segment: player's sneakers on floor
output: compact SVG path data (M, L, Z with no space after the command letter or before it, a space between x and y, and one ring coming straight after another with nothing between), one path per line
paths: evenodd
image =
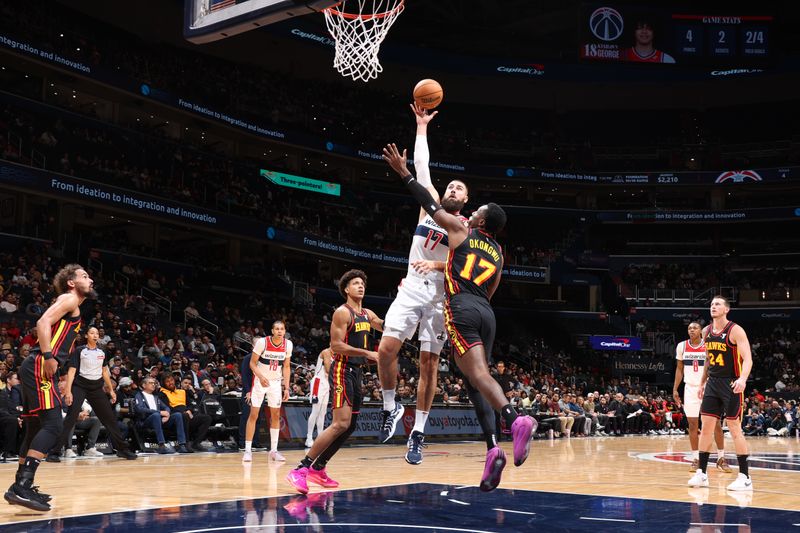
M307 439L304 444L305 448L310 449L313 445L313 440L309 439Z
M417 465L421 463L423 459L422 448L427 446L424 442L424 434L418 431L412 431L407 443L408 449L405 458L406 462L413 465Z
M71 448L67 448L65 452L64 457L68 459L73 459L78 457L78 455Z
M252 462L252 452L249 452L245 451L242 457L242 462L244 463L248 463Z
M31 488L24 487L17 483L13 483L9 488L4 495L5 500L9 503L26 507L33 510L44 512L49 511L51 508L48 502L43 500L43 495Z
M339 482L334 480L327 475L326 469L317 470L312 467L308 469L307 478L306 476L307 483L311 482L326 488L335 488L339 486Z
M480 484L480 490L486 492L494 490L500 483L502 472L506 464L506 456L504 451L500 448L496 446L487 451L487 453L484 471Z
M693 458L690 468L690 472L694 473L695 472L700 468L699 463L699 459L695 458L694 460Z
M93 447L85 450L83 455L86 457L103 457L106 455L101 452L96 449L96 448Z
M127 460L135 460L139 457L136 453L129 449L121 449L116 451L117 458L118 457L123 458Z
M729 465L724 457L719 457L717 461L716 466L717 468L725 473L731 473L732 471L731 467Z
M284 456L278 451L274 450L269 452L269 459L270 459L277 462L285 462L286 460Z
M727 486L727 490L734 491L749 491L753 490L752 482L750 477L742 473L739 473L734 481Z
M538 426L538 422L533 418L529 416L518 416L511 426L511 430L513 442L514 462L515 466L521 466L527 458L529 453L532 435Z
M379 443L385 443L389 441L395 432L397 424L402 418L405 411L404 406L396 401L394 409L390 411L386 410L382 410L381 413L382 418L379 439Z
M687 484L693 487L708 487L709 483L707 474L702 472L699 468L695 473L689 480Z
M307 494L309 490L307 483L307 478L309 470L306 466L301 468L291 470L287 475L286 479L296 490L302 494Z

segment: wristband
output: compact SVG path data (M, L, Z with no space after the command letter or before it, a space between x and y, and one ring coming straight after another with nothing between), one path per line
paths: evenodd
M45 360L50 360L54 357L51 351L47 351L42 354Z
M404 185L407 185L413 181L415 181L415 179L412 174L409 173L401 177L402 182L403 180Z

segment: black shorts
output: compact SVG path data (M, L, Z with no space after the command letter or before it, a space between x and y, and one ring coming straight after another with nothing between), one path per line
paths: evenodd
M346 404L352 407L352 413L358 413L362 404L362 394L361 390L362 382L362 367L359 365L349 364L335 358L331 365L329 376L331 395L331 405L333 410L341 407Z
M494 313L488 301L484 298L469 294L460 293L453 296L446 302L444 311L447 329L453 349L458 356L464 355L470 348L482 344L487 358L491 357L496 328L496 321Z
M23 409L23 416L33 416L44 410L61 408L61 401L57 390L58 376L57 371L49 381L44 375L44 356L36 354L32 354L23 360L19 372L19 377L22 383Z
M720 419L724 417L728 419L741 419L743 410L744 398L744 393L734 393L732 387L735 378L723 378L709 377L706 384L700 410L701 415L711 416Z

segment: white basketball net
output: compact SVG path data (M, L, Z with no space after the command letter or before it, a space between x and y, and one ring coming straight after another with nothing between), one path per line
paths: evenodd
M350 77L355 81L360 80L366 82L377 77L383 69L378 60L380 46L390 28L398 16L404 9L404 0L345 0L336 6L324 10L327 27L335 42L334 68L345 77Z

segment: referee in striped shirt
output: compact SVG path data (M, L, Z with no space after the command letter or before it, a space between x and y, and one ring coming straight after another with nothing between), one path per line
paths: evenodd
M122 435L117 425L117 418L111 406L116 400L116 394L111 382L110 374L106 364L107 358L103 350L96 345L100 335L96 327L90 327L86 335L86 345L76 347L70 358L66 384L65 403L70 407L64 422L63 429L56 450L69 444L65 441L70 435L79 415L84 399L88 402L110 436L119 457L132 460L138 456L130 450L129 445ZM110 392L111 402L103 389L104 383Z

